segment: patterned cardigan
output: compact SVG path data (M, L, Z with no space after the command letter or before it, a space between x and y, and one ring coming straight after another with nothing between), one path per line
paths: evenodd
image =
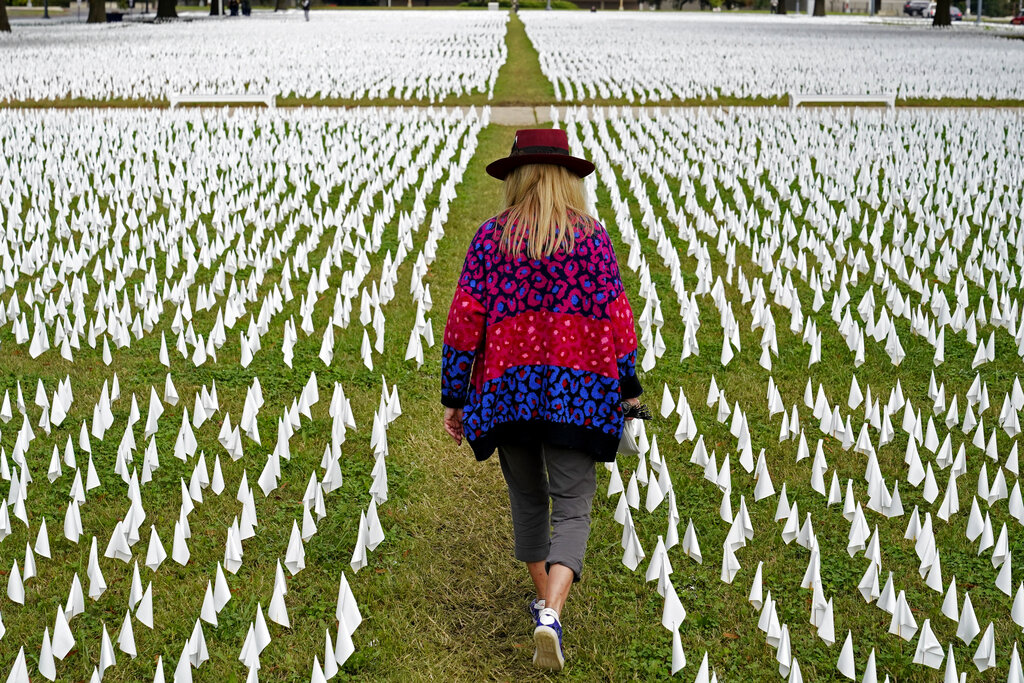
M504 213L483 223L471 242L448 316L443 341L441 401L446 407L463 408L464 433L478 460L488 459L499 443L541 440L554 445L588 451L596 461L614 461L624 421L620 401L643 393L635 371L637 347L633 315L621 281L616 258L606 228L596 223L592 234L586 237L577 224L575 249L569 255L561 251L546 259L511 258L498 248L505 217Z

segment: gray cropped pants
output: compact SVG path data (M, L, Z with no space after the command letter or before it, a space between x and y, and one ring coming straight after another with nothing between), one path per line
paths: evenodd
M591 506L596 487L595 460L583 451L542 444L533 447L505 444L498 447L500 465L508 487L514 532L515 557L522 562L546 561L546 571L553 564L561 564L573 570L575 580L579 582L590 529Z

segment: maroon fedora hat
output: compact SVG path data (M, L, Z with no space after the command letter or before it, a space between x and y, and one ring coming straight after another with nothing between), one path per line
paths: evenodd
M510 171L520 166L528 164L553 164L565 167L581 178L590 174L595 169L592 162L573 156L570 151L566 131L559 129L520 129L516 133L510 154L489 164L486 168L488 174L500 180L504 180Z

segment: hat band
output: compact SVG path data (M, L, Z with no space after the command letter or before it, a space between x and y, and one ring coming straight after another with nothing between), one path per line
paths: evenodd
M526 147L515 148L510 152L510 156L515 156L527 154L558 154L570 156L570 152L565 148L550 146L528 146Z

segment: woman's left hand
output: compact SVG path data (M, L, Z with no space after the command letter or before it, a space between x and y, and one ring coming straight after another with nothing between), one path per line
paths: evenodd
M629 399L625 399L624 402L632 406L635 406L640 404L639 398L631 398ZM630 421L635 418L630 417L626 417L625 420Z
M457 445L461 444L463 437L463 427L462 423L463 413L463 409L446 407L444 413L443 425L445 430L455 441Z

